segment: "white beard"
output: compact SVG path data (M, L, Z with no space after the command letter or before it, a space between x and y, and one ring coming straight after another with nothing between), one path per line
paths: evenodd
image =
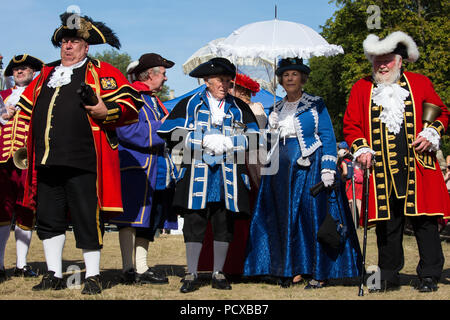
M400 79L401 73L401 69L399 68L395 70L391 70L388 74L383 76L377 72L374 72L373 75L373 80L374 78L376 84L391 84L396 82Z

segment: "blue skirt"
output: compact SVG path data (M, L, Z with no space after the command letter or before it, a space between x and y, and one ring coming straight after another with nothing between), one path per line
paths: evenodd
M361 253L350 210L343 191L333 192L329 194L325 190L315 197L310 194L310 188L321 181L321 166L322 148L318 149L310 158L311 163L310 167L301 167L296 162L301 153L297 139L290 138L280 142L279 157L279 169L276 175L263 175L250 228L244 271L245 276L269 275L280 277L292 277L296 275L310 275L317 280L348 278L359 276L361 263ZM348 229L347 235L339 250L334 250L317 241L317 232L327 213L327 201L329 211L333 218L344 224Z

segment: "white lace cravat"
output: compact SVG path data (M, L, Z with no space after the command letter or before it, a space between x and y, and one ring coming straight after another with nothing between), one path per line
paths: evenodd
M224 110L223 112L225 102L224 99L220 100L215 99L208 91L207 95L208 101L210 107L211 117L211 121L212 125L216 125L218 126L222 125L225 115Z
M289 102L287 101L285 102L283 107L279 114L279 118L280 138L281 138L292 135L296 135L296 132L294 124L294 117L297 110L298 105L301 99L298 100L293 102Z
M11 95L9 96L7 100L6 105L15 106L18 102L22 94L26 87L26 86L22 87L15 87L12 91Z
M66 66L60 65L56 67L55 68L53 73L47 85L50 88L55 88L63 86L70 83L71 81L71 76L73 73L73 69L79 68L80 67L84 65L84 64L87 60L87 58L85 58L85 59L75 64L70 66Z
M381 121L385 124L388 129L388 131L395 134L399 133L403 122L403 115L405 107L404 101L409 95L409 91L405 89L401 88L401 86L396 83L391 84L379 84L378 86L373 88L372 95L372 99L375 104L382 107L382 111L379 117Z

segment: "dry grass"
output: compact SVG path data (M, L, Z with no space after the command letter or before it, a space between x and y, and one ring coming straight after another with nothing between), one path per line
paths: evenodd
M404 240L405 256L405 266L402 272L401 280L403 285L400 291L382 294L368 294L366 287L364 297L358 297L357 283L341 283L318 290L304 290L302 285L284 289L276 285L261 283L234 282L232 291L220 291L211 288L207 281L209 274L204 274L205 286L190 294L179 293L180 281L185 271L185 253L182 235L161 235L155 242L150 244L149 265L165 271L169 278L169 285L140 285L128 286L120 284L119 278L121 273L121 258L117 232L107 232L104 237L105 244L102 253L101 269L103 285L106 289L98 296L83 296L78 289L57 291L33 292L30 288L40 282L41 277L35 279L11 278L0 285L0 299L11 300L107 300L263 300L440 300L447 300L450 296L450 264L449 260L450 244L443 242L443 250L447 260L444 266L444 272L437 292L425 294L417 292L411 286L417 279L415 269L418 262L418 254L417 247L414 237L405 236ZM73 234L68 231L64 254L64 271L70 265L77 264L82 270L84 266L81 250L75 248ZM42 243L34 233L28 260L34 269L38 269L41 273L46 270ZM14 234L11 234L6 250L5 264L8 274L12 274L15 262L15 253ZM377 258L374 229L368 231L368 249L367 266L376 264ZM362 233L359 229L358 233L361 239Z

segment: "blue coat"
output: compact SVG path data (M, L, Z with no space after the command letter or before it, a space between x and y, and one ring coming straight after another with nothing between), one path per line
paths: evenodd
M156 134L162 123L160 119L165 116L163 109L152 101L151 96L146 92L141 92L141 98L145 103L139 113L139 122L127 126L121 127L116 130L119 141L119 152L121 171L122 197L123 196L124 214L110 222L123 226L144 227L150 227L150 218L152 207L152 198L155 190L160 189L169 188L174 182L176 169L169 155L165 150L165 141Z
M247 135L258 134L259 129L255 118L249 106L241 100L229 95L225 98L224 109L225 115L222 126L215 129L232 139L234 147L234 156L227 156L213 157L203 152L202 141L203 135L214 129L211 124L210 110L205 89L180 101L174 108L158 132L167 142L172 147L180 147L184 149L183 160L177 181L173 205L188 209L196 210L205 208L208 202L219 200L224 201L226 209L235 212L243 212L250 213L248 194L250 187L250 182L245 163L245 152L248 147Z

